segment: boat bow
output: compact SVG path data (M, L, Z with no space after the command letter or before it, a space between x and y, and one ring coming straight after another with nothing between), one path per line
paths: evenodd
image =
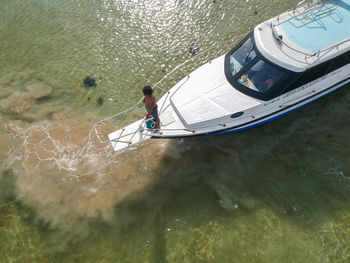
M260 104L258 100L248 96L238 91L228 82L224 73L224 56L222 56L202 66L193 72L192 72L187 81L183 85L173 92L170 98L170 102L176 113L181 120L189 129L197 129L203 126L210 125L220 122L220 118L226 118L237 112L243 111L249 108L254 107Z

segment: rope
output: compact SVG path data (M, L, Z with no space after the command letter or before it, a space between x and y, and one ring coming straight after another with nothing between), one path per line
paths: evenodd
M158 86L179 68L180 70L182 66L200 57L204 54L213 49L218 48L217 46L213 46L209 48L200 53L193 57L181 63L169 72L163 77L155 84L153 85L153 89L157 88L163 91L167 92L169 91ZM143 96L135 105L123 111L106 118L97 122L93 125L93 129L100 143L109 143L110 141L111 140L106 141L102 141L97 130L97 126L102 123L104 123L109 120L114 118L131 111L137 107L143 100ZM242 37L245 34L241 34L226 40L219 44L223 45L227 46L227 42L231 42L238 38ZM165 102L165 99L161 107L160 112L164 106ZM176 130L183 131L187 131L187 129L178 129ZM144 118L141 124L141 125L145 122L145 118ZM136 133L140 130L138 130L134 132ZM181 83L180 87L183 85ZM128 134L129 135L133 133ZM123 137L127 135L122 136Z
M216 48L220 50L222 49L222 46L225 46L225 48L233 48L229 44L229 42L232 42L239 38L241 38L246 34L241 34L229 39L224 40L220 44L220 46L214 46L207 49L202 52L178 65L158 81L152 88L157 88L163 91L167 92L169 91L160 87L159 88L159 84L169 77L168 76L172 74L177 70L187 63L197 59L205 53ZM129 149L129 147L125 149L115 153L110 157L108 146L100 147L92 146L96 149L100 149L105 151L110 158L110 160L106 161L98 168L92 171L90 171L80 175L76 175L75 178L78 180L83 177L93 174L103 169L109 165L115 170L112 160L127 149ZM108 143L111 141L101 141L99 134L97 130L97 125L106 122L106 121L114 118L126 113L136 108L142 101L144 97L142 97L135 105L128 109L109 117L99 121L94 124L89 133L89 141L92 142L92 134L95 133L95 135L101 143ZM185 131L189 131L188 129L174 129L172 130ZM141 126L145 121L145 116L142 121ZM164 106L165 100L162 106L160 111ZM221 51L219 52L218 55L223 52ZM139 131L139 128L135 133ZM144 129L147 130L149 129Z
M5 207L17 201L18 200L13 200L4 204L0 205L0 209Z

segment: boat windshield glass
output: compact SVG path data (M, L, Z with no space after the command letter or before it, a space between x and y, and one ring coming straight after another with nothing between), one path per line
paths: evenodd
M253 65L244 72L242 74L238 79L239 83L250 89L261 93L265 93L287 73L282 71L275 67L271 64L264 61L264 60L260 60Z
M239 48L231 54L230 59L230 71L233 76L237 73L245 66L256 57L256 53L254 49L254 44L252 40L252 38L248 38L240 48Z

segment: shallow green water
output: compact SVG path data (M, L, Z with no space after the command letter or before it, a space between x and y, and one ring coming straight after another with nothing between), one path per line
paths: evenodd
M229 44L253 28L255 24L294 6L299 1L157 1L90 1L66 0L57 2L49 0L19 1L2 0L1 5L0 28L0 150L0 262L349 262L350 224L350 157L349 131L350 96L346 88L271 123L236 134L180 140L156 140L117 157L110 156L108 152L88 143L88 134L93 122L133 105L140 97L142 85L155 83L176 66L192 56L187 52L191 43L197 43L202 51L217 45L202 58L208 60L227 50ZM85 89L82 82L89 75L97 80L97 88ZM163 85L169 87L183 75L180 73ZM185 74L195 67L194 63L185 68ZM116 170L109 163L99 171L110 159ZM125 121L134 120L132 115Z

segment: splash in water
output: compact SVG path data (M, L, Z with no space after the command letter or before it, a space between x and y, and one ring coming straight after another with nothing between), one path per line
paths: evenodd
M117 156L111 155L112 149L109 145L103 145L92 135L91 130L96 118L87 115L79 118L71 118L71 112L54 115L54 121L41 123L27 128L21 127L19 122L13 122L6 125L7 132L17 144L16 150L12 149L8 161L8 167L13 166L16 177L16 193L20 201L27 206L32 207L36 212L39 219L47 223L54 228L59 228L68 233L83 234L88 228L86 227L89 222L97 218L102 218L107 221L112 219L114 215L114 208L128 196L148 186L156 177L156 170L165 145L164 141L153 142L141 147L137 151L127 152ZM151 156L146 153L150 151L156 153ZM116 168L114 170L111 162Z

